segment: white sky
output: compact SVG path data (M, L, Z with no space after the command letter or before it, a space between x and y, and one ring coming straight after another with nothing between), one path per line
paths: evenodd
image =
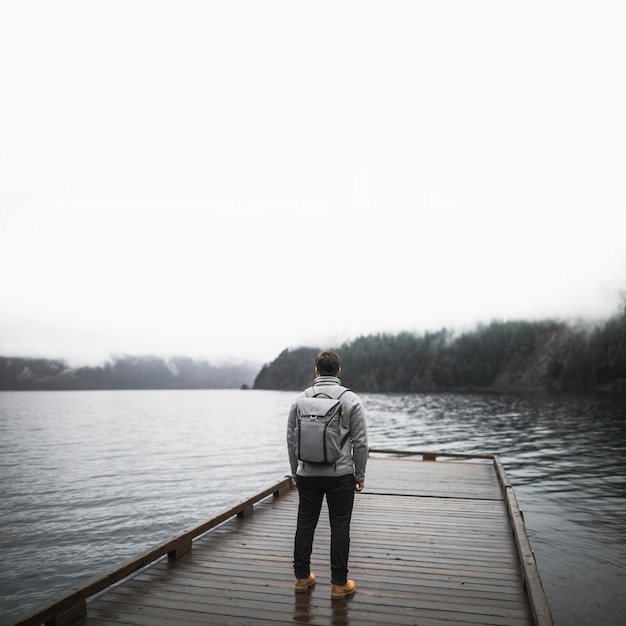
M598 318L617 313L626 277L626 2L442 2L256 2L114 1L80 2L2 2L0 13L0 355L64 358L76 364L102 362L112 354L156 354L271 362L284 347L335 345L368 333L467 328L493 319Z

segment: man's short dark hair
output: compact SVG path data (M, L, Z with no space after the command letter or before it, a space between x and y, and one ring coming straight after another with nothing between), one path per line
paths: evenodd
M315 364L318 371L321 376L338 376L341 366L340 358L338 354L332 351L323 351L317 356Z

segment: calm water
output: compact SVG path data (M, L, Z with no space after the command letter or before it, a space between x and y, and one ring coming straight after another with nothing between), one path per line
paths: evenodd
M208 391L0 392L0 545L4 566L0 572L0 623L92 577L280 480L288 471L284 442L286 415L293 393L262 391L212 390ZM626 399L603 396L406 395L363 394L368 411L370 445L402 449L499 453L514 485L556 623L560 626L608 626L626 624L626 514Z

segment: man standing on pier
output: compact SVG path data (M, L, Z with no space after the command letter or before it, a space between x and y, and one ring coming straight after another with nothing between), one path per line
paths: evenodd
M335 352L325 351L319 354L316 360L314 385L300 394L291 407L288 420L287 442L292 478L299 491L299 507L294 549L295 592L305 592L315 584L315 575L309 570L315 530L318 522L324 495L327 501L331 530L331 599L341 599L353 594L356 589L355 581L347 579L350 538L350 526L355 492L361 492L365 485L365 471L368 454L367 429L362 402L356 394L342 386L339 377L341 370L340 358ZM323 397L340 400L341 407L340 429L343 434L337 460L331 463L303 461L299 456L297 445L302 398Z

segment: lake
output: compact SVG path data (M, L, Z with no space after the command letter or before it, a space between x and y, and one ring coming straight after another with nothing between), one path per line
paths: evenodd
M97 575L165 539L229 507L283 478L289 471L284 442L287 412L294 392L238 390L0 392L0 547L5 565L0 573L0 615L4 624L18 614ZM556 624L572 626L617 626L626 623L626 514L626 397L594 394L529 395L475 394L361 394L367 411L370 446L412 450L499 454L516 492Z

